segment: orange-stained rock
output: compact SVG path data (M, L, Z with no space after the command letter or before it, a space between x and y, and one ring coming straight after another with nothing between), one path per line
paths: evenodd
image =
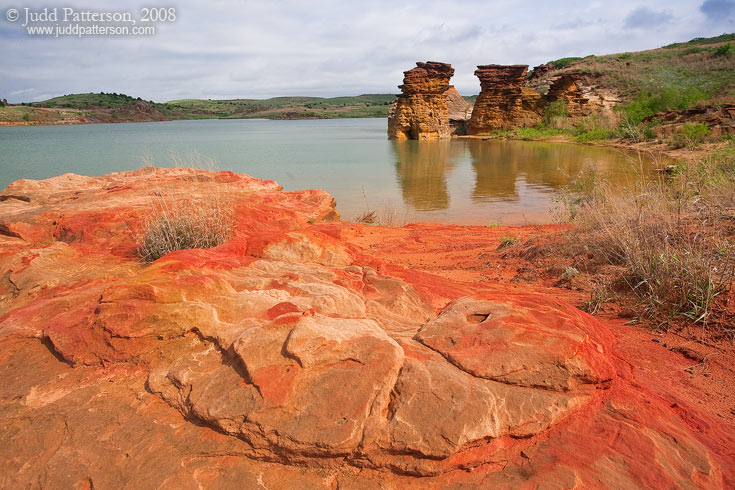
M388 136L392 139L413 139L424 140L450 137L450 128L446 93L449 88L449 81L455 71L449 64L436 62L417 62L417 67L404 72L404 83L399 87L402 91L390 109L388 120Z
M519 386L536 387L558 391L572 391L610 381L614 376L613 367L604 355L604 341L594 339L598 334L579 327L585 323L577 311L552 302L534 298L524 298L523 302L479 300L463 297L421 328L416 337L421 342L441 354L455 366L477 377ZM544 345L544 350L528 349L529 345ZM554 314L546 316L548 310Z
M0 242L0 488L387 488L676 488L725 488L735 479L732 451L735 439L725 422L703 416L695 427L669 401L638 380L629 362L616 351L611 332L594 318L554 298L520 288L512 289L471 280L468 275L452 279L393 263L387 248L407 256L425 248L422 239L436 232L429 224L391 230L337 222L332 198L322 191L283 192L275 183L230 173L151 168L99 177L63 176L43 181L17 181L1 194L24 197L0 199L3 232ZM134 254L152 190L184 196L194 202L216 189L234 208L237 227L229 241L213 249L176 251L144 266ZM449 254L458 241L487 249L492 228L444 226L440 234ZM380 247L359 236L378 234Z
M474 105L469 125L469 133L474 134L517 127L534 125L540 121L543 114L542 110L538 112L534 103L528 95L529 102L524 107L524 96L523 85L527 71L528 65L480 65L474 74L480 79L481 91Z
M564 103L566 111L570 117L581 117L589 114L588 102L583 93L580 87L580 76L573 73L567 73L561 75L553 81L550 87L546 98L550 103L560 101Z

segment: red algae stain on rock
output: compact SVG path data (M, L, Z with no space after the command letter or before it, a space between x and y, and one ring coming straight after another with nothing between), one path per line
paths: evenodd
M18 181L3 193L27 196L30 200L0 199L4 222L19 235L0 240L0 438L0 487L114 488L124 481L128 488L227 488L231 485L276 488L618 488L724 488L734 480L733 454L722 448L735 441L719 421L700 414L695 421L639 381L628 362L616 352L612 333L595 319L558 300L532 291L480 283L474 276L437 275L414 267L424 249L450 239L466 244L465 249L435 254L437 260L467 261L477 247L495 250L497 239L478 227L427 225L388 229L338 223L317 224L337 218L332 198L322 191L282 192L275 183L226 172L150 168L100 177L62 176L44 181ZM194 199L213 185L227 197L236 211L237 228L231 240L214 249L175 251L144 267L137 258L135 234L121 229L140 230L151 188L175 190Z

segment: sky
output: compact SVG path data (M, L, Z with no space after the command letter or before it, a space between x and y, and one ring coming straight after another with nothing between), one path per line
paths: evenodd
M477 65L495 63L536 65L563 57L609 54L653 48L680 41L735 32L735 0L596 1L508 0L477 1L393 0L389 1L285 0L215 0L196 2L189 0L110 1L22 3L16 0L0 0L0 96L12 103L37 101L68 93L115 92L158 102L186 98L264 98L289 95L332 96L397 92L405 71L415 66L416 60L450 62L456 71L451 83L464 95L479 93L479 83L473 73ZM144 6L174 9L176 20L136 25L156 27L153 35L62 37L31 35L24 26L26 7L31 13L58 10L58 22L35 19L28 26L64 24L62 7L99 12L126 12L139 21ZM18 20L11 21L10 8L19 12Z

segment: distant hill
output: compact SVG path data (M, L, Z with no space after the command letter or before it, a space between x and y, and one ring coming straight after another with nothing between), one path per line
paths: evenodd
M392 94L368 94L329 98L293 96L264 99L235 99L229 100L189 99L177 100L161 103L146 101L123 94L101 92L97 93L71 94L57 97L44 101L21 105L28 114L43 115L34 109L56 109L63 110L65 115L73 113L89 122L121 122L125 121L230 118L305 119L371 117L387 117L389 107L396 96Z
M295 96L289 97L278 97L267 99L234 99L230 100L192 99L176 100L154 105L166 115L176 119L217 117L218 118L256 118L279 119L351 118L356 117L387 117L389 107L396 96L392 94L365 94L357 96L349 96L329 98Z

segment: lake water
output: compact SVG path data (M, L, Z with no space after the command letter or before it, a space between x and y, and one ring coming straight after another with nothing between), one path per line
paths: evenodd
M368 208L378 210L379 214L395 216L397 222L412 221L483 224L495 223L517 224L550 222L554 196L586 165L594 164L603 178L617 182L627 182L638 168L637 158L616 150L567 144L494 140L490 141L460 139L428 142L411 141L399 142L386 140L387 121L383 119L334 119L329 120L274 121L266 120L216 120L62 126L0 127L0 189L19 178L42 179L69 172L87 175L100 175L113 171L138 169L147 162L159 166L172 166L175 158L186 161L199 155L216 159L218 168L276 181L287 190L321 188L333 195L344 220L353 219Z

